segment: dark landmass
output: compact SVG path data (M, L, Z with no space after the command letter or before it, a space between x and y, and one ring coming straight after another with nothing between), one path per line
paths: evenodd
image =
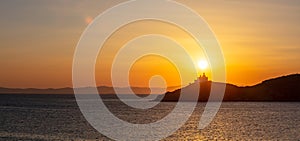
M28 88L24 89L18 88L6 88L0 87L0 94L74 94L73 88L60 88L56 89L50 88L46 89ZM99 87L97 87L99 94L115 94L114 88L113 87L101 86ZM131 87L132 91L137 94L150 94L151 91L150 88L142 87ZM124 88L118 87L120 88L115 88L118 89L121 93L128 94L129 94L128 88ZM163 91L162 88L154 88L153 90L154 92L152 93L158 92L162 92ZM177 89L180 88L175 86L174 87L170 87L169 86L168 91ZM88 87L84 88L78 88L81 89L91 89Z
M300 74L291 74L293 75L284 76L272 79L266 80L259 84L253 86L241 87L236 86L231 84L226 84L226 88L224 97L223 101L300 101ZM213 84L218 82L205 81L207 82L196 82L186 87L181 88L187 90L194 90L200 83L200 90L199 94L198 101L204 102L208 100L212 82ZM181 89L179 89L172 92L167 92L164 97L162 101L178 101L180 95Z

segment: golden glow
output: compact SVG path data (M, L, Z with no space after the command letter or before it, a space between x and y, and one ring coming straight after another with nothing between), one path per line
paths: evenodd
M164 58L157 56L149 55L151 56L146 56L140 59L136 62L134 64L131 68L129 76L130 84L132 86L138 86L142 87L149 86L149 81L153 76L158 75L163 77L168 87L169 86L179 86L180 84L180 76L175 66L168 60ZM162 85L158 85L157 83L156 87L165 87ZM152 62L155 61L156 63Z
M190 56L195 65L199 61L197 60L204 57L204 53L195 40L188 34L183 30L171 24L163 22L152 20L147 20L141 21L134 22L122 27L113 34L105 43L98 57L96 65L96 79L97 85L111 85L111 70L112 62L116 54L122 46L123 46L129 41L133 39L142 35L153 34L157 34L164 35L171 38L183 47ZM130 71L130 77L131 86L147 87L150 77L156 75L163 75L165 79L168 86L177 86L186 85L194 81L197 76L193 77L187 81L181 82L176 69L174 68L174 64L159 57L149 56L137 61L136 63ZM139 46L143 46L147 48L154 46L163 48L163 46L167 46L176 47L164 42L153 42L142 42L133 47L139 50ZM172 50L168 50L169 53L174 55L178 58L182 58L182 52L175 52ZM187 70L184 70L185 75L192 75L192 71L190 66L185 66ZM120 69L120 73L126 74L121 70ZM198 66L194 66L195 69L198 69ZM187 63L181 63L184 64L189 64Z

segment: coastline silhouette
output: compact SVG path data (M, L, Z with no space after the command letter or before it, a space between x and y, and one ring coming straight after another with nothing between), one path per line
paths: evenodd
M300 101L300 74L290 74L292 75L283 76L263 81L260 83L253 86L249 86L241 87L231 84L226 84L226 88L224 97L223 101ZM198 101L204 102L208 100L209 95L212 82L213 83L219 83L215 82L209 81L207 77L203 74L193 83L187 86L182 88L174 86L168 88L169 92L165 93L163 97L162 101L169 102L174 101L178 101L180 94L181 89L195 89L196 85L200 85L200 90L199 94ZM6 88L0 87L0 94L73 94L73 88L64 88L52 89L54 88L43 89L27 88L29 89L11 88ZM111 87L103 86L97 87L101 95L102 94L109 94L114 95L114 89ZM132 90L137 94L141 94L141 95L150 93L150 89L145 87L132 87ZM88 87L81 89L89 89ZM124 88L116 88L121 90ZM124 91L123 93L125 94L128 92Z

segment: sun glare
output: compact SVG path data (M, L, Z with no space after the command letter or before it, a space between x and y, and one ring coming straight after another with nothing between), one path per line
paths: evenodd
M202 60L198 62L198 67L203 70L207 68L208 66L208 65L207 61L203 60Z
M90 24L93 20L93 18L89 16L85 18L85 22L86 24Z

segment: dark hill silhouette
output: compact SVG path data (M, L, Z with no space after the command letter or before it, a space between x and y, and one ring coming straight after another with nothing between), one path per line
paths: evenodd
M56 89L50 88L46 89L28 88L23 89L19 88L6 88L0 87L0 94L73 94L73 88L60 88ZM102 86L97 87L99 94L115 94L114 87ZM137 94L148 94L151 92L150 88L142 87L131 87L132 91L136 93ZM119 87L115 88L117 89L122 93L127 94L129 93L126 87ZM154 93L157 92L162 92L163 91L162 88L154 88ZM174 90L179 88L178 86L174 86L172 87L168 87L168 90ZM88 87L84 88L79 88L82 89L91 89ZM163 93L159 93L161 94Z
M226 84L226 88L224 97L223 101L300 101L300 74L291 74L293 75L284 76L272 79L266 80L259 84L253 86L241 87L236 86L231 84ZM200 90L199 94L198 101L203 101L203 102L207 101L209 96L211 85L213 83L218 83L216 82L206 81L204 82L200 82ZM163 101L178 101L180 94L181 88L172 92L167 92L164 96ZM181 89L191 89L196 88L196 85L199 85L199 81L194 83Z

